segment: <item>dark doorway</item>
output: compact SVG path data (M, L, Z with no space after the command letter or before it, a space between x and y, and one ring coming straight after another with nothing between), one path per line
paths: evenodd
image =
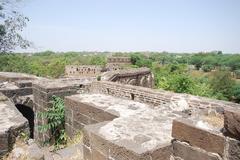
M34 138L34 114L33 110L29 107L25 105L21 104L17 104L15 105L16 107L28 121L29 122L30 134L30 138Z
M135 94L131 93L131 100L134 100L134 95Z

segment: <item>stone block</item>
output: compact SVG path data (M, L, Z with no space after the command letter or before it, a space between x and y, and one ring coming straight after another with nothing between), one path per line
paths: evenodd
M224 114L224 128L226 129L227 133L226 133L227 135L240 140L240 111L239 109L227 108L229 109L225 109Z
M150 154L152 158L152 160L169 160L172 153L172 146L169 142L169 144L165 144L160 146L158 146L158 149L151 151Z
M8 147L8 138L9 140L7 132L1 132L0 135L0 158L1 156L2 155L7 152L9 148Z
M205 130L198 128L192 124L193 123L189 120L183 119L173 120L172 133L172 137L180 141L188 142L190 145L198 147L203 149L209 152L217 153L222 156L224 152L225 139L224 136Z
M112 146L111 146L112 144L108 141L100 136L97 135L93 133L91 133L90 136L90 142L91 148L95 148L96 149L105 155L109 155L110 148L112 151Z
M83 144L87 146L88 147L90 147L90 132L88 132L85 128L82 130L83 136Z
M109 155L110 157L116 160L152 160L152 158L150 154L146 152L147 153L137 153L122 146L116 145L115 145L111 147Z
M73 112L73 118L74 120L79 122L85 125L91 124L91 121L89 117L78 112Z
M235 139L229 138L227 138L226 151L226 156L227 160L240 160L240 141Z
M83 129L84 126L85 125L80 122L74 120L73 123L73 127L75 130L79 130Z
M191 146L185 143L177 141L174 141L173 144L173 155L176 157L178 157L184 160L221 160L221 159L218 155L210 153L207 152L203 150L196 147Z
M106 155L103 154L97 150L93 148L92 149L92 160L107 160L108 159Z
M83 146L83 154L84 160L92 160L92 153L89 147L88 147L84 145Z

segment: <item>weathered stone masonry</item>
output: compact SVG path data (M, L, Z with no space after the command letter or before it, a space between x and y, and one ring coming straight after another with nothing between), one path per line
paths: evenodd
M54 95L63 98L66 96L72 95L77 93L77 91L81 91L86 85L86 83L81 82L81 79L75 79L70 80L66 80L68 81L62 80L47 80L39 81L33 84L33 88L34 106L33 108L35 113L35 123L34 138L40 142L44 142L49 140L50 136L50 132L48 133L41 133L38 128L38 126L46 123L48 122L44 119L40 118L38 115L39 112L43 112L47 111L48 108L52 106L52 102L51 104L53 94Z
M17 136L22 132L24 132L27 136L29 133L29 131L27 119L25 119L17 109L13 103L5 96L1 93L0 94L0 120L1 124L0 129L0 160L2 156L11 150L15 142Z
M95 79L80 79L82 78L53 80L43 79L33 80L33 85L31 80L19 80L13 79L9 87L2 87L0 92L2 92L13 100L13 97L29 96L33 93L35 117L35 133L34 138L40 142L43 142L49 139L50 133L40 133L37 126L47 122L36 115L40 112L45 111L51 106L51 99L53 95L59 96L65 99L65 126L67 134L71 137L81 130L83 131L83 151L85 160L100 160L104 159L119 160L208 160L240 160L240 105L233 103L185 94L181 94L160 90L156 90L138 86L123 84L133 77L140 79L133 74L144 75L143 69L138 72L128 71L119 73L111 77L114 82L102 81L95 81ZM17 125L9 126L1 125L0 130L0 156L10 150L16 136L22 131L29 131L27 121L16 109L13 103L3 98L0 102L0 107L4 116L0 116L0 122L5 122L2 124L11 124L16 119L15 115L21 119L16 120ZM4 121L6 115L10 116L9 123ZM17 76L7 74L8 78ZM127 80L120 81L125 75ZM16 110L16 114L12 114L12 110ZM4 108L6 105L9 111Z
M172 101L177 101L182 98L184 98L191 107L203 108L212 107L223 111L224 108L233 107L240 107L240 105L235 103L225 101L210 99L208 98L195 96L187 94L180 94L163 90L156 90L138 86L126 85L119 84L111 82L103 81L99 82L93 82L90 89L92 93L102 93L111 95L122 98L135 100L141 102L151 104L155 106L160 105L168 105Z
M102 79L105 81L117 82L117 83L134 85L135 86L141 86L149 88L153 88L154 84L154 78L153 74L152 74L150 69L146 68L140 68L136 69L132 69L115 71L108 72L102 75Z
M192 112L204 112L200 114L208 114L209 111L216 111L216 113L221 114L225 113L225 125L225 129L232 134L236 136L228 137L218 129L212 129L199 127L196 123L203 121L196 116L197 120L186 118L188 119L177 119L173 121L172 135L173 139L172 144L161 145L153 150L145 150L144 152L140 152L134 148L134 142L130 142L118 143L108 140L104 137L98 134L99 130L115 119L120 116L109 110L104 109L92 104L83 103L80 95L76 95L65 98L67 114L66 117L68 119L66 124L68 127L67 133L71 136L84 127L84 144L83 149L85 160L98 160L111 158L116 160L129 159L134 159L155 160L153 159L163 160L171 158L177 160L181 159L186 160L238 160L240 157L240 143L237 139L236 134L239 134L238 119L232 117L238 117L233 113L228 113L231 107L240 108L239 104L200 97L184 94L179 94L166 91L161 91L128 85L124 85L111 82L105 82L93 82L90 89L90 93L97 93L110 95L149 104L155 110L157 106L164 108L170 106L175 106L180 107L184 100L189 105L191 112L187 113L188 114ZM164 115L159 114L160 118ZM139 138L138 142L142 140ZM186 114L183 118L187 116Z

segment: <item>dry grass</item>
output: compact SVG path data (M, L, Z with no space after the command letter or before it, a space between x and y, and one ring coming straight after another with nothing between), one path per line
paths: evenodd
M211 125L217 128L223 128L224 126L224 118L222 114L216 113L217 114L212 114L205 116L204 116L203 120L204 118L204 122L205 121Z
M67 146L69 146L81 143L82 141L83 135L82 131L79 131L74 137L70 139L69 137L67 141Z

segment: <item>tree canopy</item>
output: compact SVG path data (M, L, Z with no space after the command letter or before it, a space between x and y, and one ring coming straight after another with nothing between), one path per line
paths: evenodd
M15 6L20 2L16 0L0 0L2 1L0 5L0 53L5 53L10 52L17 48L18 47L22 48L26 48L30 46L30 42L26 40L22 37L20 33L22 32L24 27L26 27L26 24L29 19L18 12Z

